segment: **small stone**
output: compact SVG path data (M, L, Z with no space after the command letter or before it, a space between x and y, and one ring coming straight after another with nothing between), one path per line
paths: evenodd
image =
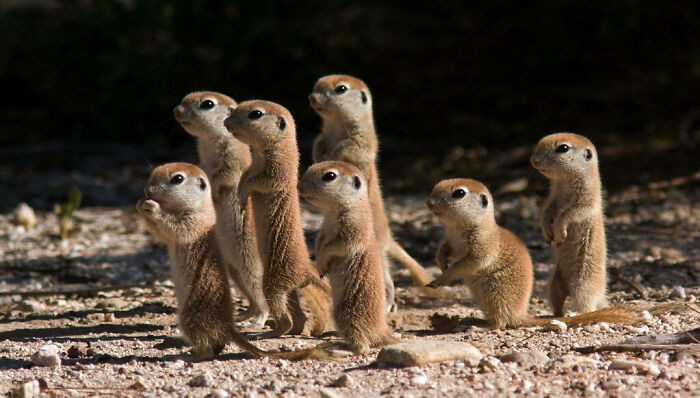
M481 368L486 369L495 370L500 366L501 362L498 358L490 356L481 359L478 366Z
M341 398L344 396L332 390L325 388L321 388L320 390L320 394L321 398Z
M532 382L526 379L522 381L520 386L523 392L526 392L530 390L534 385Z
M40 347L38 351L33 354L30 358L31 363L40 366L61 366L61 360L58 355L59 349L56 345L45 345Z
M34 227L37 223L37 219L34 210L30 206L23 202L21 203L15 208L12 221L16 224L25 227L26 229L30 229Z
M641 318L646 322L651 322L653 319L652 315L646 310L645 310L641 312Z
M107 322L115 322L113 321L115 320L114 313L105 313L104 316L104 321Z
M31 380L33 381L26 382L12 390L10 394L11 398L29 398L38 397L40 392L40 385L38 380Z
M597 364L597 361L591 358L586 357L582 356L570 355L565 355L557 358L556 363L557 368L563 371L567 371L578 367L580 368L587 365L594 366Z
M652 362L648 362L627 360L617 360L610 363L609 369L615 369L630 370L634 369L645 373L652 376L657 376L660 374L660 370L656 364Z
M82 342L71 346L68 350L67 354L69 358L84 358L90 356L88 351L91 351L87 343L82 343Z
M674 286L674 287L670 294L669 293L669 298L674 299L683 299L687 298L685 290L683 286Z
M120 310L125 308L129 306L129 304L127 301L117 297L112 297L114 298L109 298L97 304L97 307L101 309L107 309Z
M649 327L647 325L643 325L639 327L631 326L632 325L627 325L626 324L625 329L630 332L639 335L647 335L650 331Z
M410 379L411 384L416 385L423 385L427 383L427 376L426 376L422 374L414 376Z
M214 384L214 380L212 376L209 372L203 372L193 377L189 382L189 386L196 387L206 387L210 386Z
M502 362L515 362L519 364L544 363L549 360L548 356L542 351L535 350L531 351L516 352L499 357Z
M585 326L584 329L585 330L590 333L594 333L610 331L610 327L608 323L604 322L599 323Z
M553 331L557 333L565 333L568 329L567 325L563 322L559 320L551 320L544 326L546 330Z
M212 398L228 398L229 395L228 392L222 389L214 389L205 397Z
M353 385L354 384L354 380L350 375L346 374L343 374L340 376L330 384L330 386L337 387L349 387Z
M13 309L18 311L32 313L38 312L44 310L45 306L41 303L35 300L27 299L29 300L24 300L15 305Z
M140 390L145 390L147 389L147 385L146 387L145 383L141 377L137 377L134 383L132 383L130 387L131 389Z
M440 362L462 360L469 360L478 361L482 358L482 354L475 347L468 343L462 342L433 341L419 340L410 340L408 341L384 347L379 353L376 359L377 363L388 363L400 366L413 366L422 365L433 362Z

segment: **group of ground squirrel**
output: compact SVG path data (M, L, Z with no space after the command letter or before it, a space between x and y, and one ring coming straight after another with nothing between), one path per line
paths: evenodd
M174 108L174 117L187 132L196 138L200 164L170 163L155 168L136 207L154 236L167 245L177 300L180 329L199 360L215 357L230 340L252 355L291 359L331 358L340 346L358 355L399 340L388 332L386 313L397 310L390 270L392 259L407 268L415 282L430 291L460 278L466 281L477 304L494 328L541 325L552 319L531 317L527 312L533 281L532 263L527 248L513 233L495 224L493 197L482 183L469 179L448 179L436 184L425 204L446 228L434 260L443 272L436 280L392 238L382 199L377 166L378 142L373 120L372 97L366 83L348 75L329 75L318 80L309 96L310 105L322 119L322 128L313 145L313 164L298 178L299 154L294 121L288 110L276 103L256 100L239 103L217 92L193 92ZM540 225L543 237L554 248L555 266L548 283L548 297L555 316L562 317L567 296L580 316L557 318L568 324L600 322L632 323L636 318L627 311L608 307L606 295L606 247L597 153L592 143L583 136L559 132L540 139L531 158L531 165L550 180L550 193L541 210ZM335 329L343 341L290 352L263 351L255 346L234 326L236 321L250 320L254 325L263 326L270 315L275 327L257 338L303 333L307 319L299 303L302 298L313 314L312 336ZM323 212L323 223L315 243L315 268L310 259L301 223L299 195ZM235 318L228 276L250 304L248 310Z

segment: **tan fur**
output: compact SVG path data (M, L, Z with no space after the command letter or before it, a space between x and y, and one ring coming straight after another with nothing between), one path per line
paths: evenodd
M235 318L239 321L250 319L254 325L263 326L267 318L268 308L262 288L263 269L258 253L250 203L244 204L248 212L241 212L242 205L238 200L237 190L241 176L251 163L250 149L247 145L233 138L224 126L223 122L237 104L234 100L227 96L216 92L194 92L185 96L179 105L174 108L174 117L188 133L196 138L201 168L205 171L211 182L217 218L215 232L220 251L235 285L249 302L249 309Z
M200 360L214 358L230 340L254 357L268 356L274 358L297 360L310 358L323 359L332 359L336 357L330 350L317 347L281 353L264 351L258 348L236 329L232 315L233 310L228 281L215 239L213 229L216 219L209 182L204 171L197 166L185 163L171 163L159 167L154 170L145 189L146 199L139 200L136 207L154 236L168 246L172 278L174 282L178 304L178 317L181 330L193 348L193 354ZM176 175L184 176L181 183L172 183L172 178Z
M606 249L605 232L603 224L603 210L597 153L592 143L585 137L569 133L559 133L543 137L537 145L531 158L531 164L551 181L550 192L541 210L540 225L545 240L554 246L555 266L550 278L548 295L555 316L563 316L565 300L570 296L575 310L579 312L587 312L607 307L608 303L606 296ZM561 145L566 145L570 148L565 152L557 152Z
M347 162L359 168L368 183L369 201L373 217L374 227L383 266L385 288L389 310L395 310L394 287L391 276L389 258L393 259L409 270L413 279L419 286L423 286L432 279L429 273L399 246L397 242L393 239L383 204L379 178L376 163L378 144L372 112L372 97L366 84L357 78L345 75L329 75L318 80L309 98L311 106L323 120L322 131L314 141L312 155L314 163L331 160ZM346 91L339 93L335 90L341 86L346 86Z
M524 244L512 233L495 223L492 195L482 183L468 179L443 180L435 186L427 202L429 208L445 226L445 237L441 243L436 256L436 261L444 274L427 286L442 286L456 279L465 279L479 307L496 328L543 325L553 319L534 318L527 313L533 278L531 258ZM558 319L571 326L597 322L626 323L633 322L637 319L625 310L611 309Z
M299 185L301 195L324 213L323 225L316 240L316 253L317 265L321 276L328 274L332 289L335 322L339 333L355 354L365 354L371 349L399 341L389 334L386 321L386 306L382 267L374 233L366 182L359 169L345 162L328 161L312 165L304 174Z
M270 336L278 336L290 332L296 334L301 333L306 319L299 306L297 295L299 288L311 306L316 322L311 334L322 334L330 325L329 303L324 293L329 291L328 283L320 279L308 256L302 228L297 188L299 156L296 139L296 132L292 116L284 107L267 101L248 101L240 104L225 121L225 125L234 137L251 146L253 158L250 168L243 174L239 187L239 199L243 204L250 197L252 201L259 252L264 267L263 288L276 327Z

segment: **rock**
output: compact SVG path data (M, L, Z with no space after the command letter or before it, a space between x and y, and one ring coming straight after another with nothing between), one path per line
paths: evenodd
M337 387L349 387L353 385L354 384L354 380L350 375L346 374L343 374L340 376L330 384L330 386Z
M594 324L585 326L584 329L585 330L590 333L596 333L610 331L610 327L608 323L604 322Z
M205 397L212 398L228 398L229 396L228 392L222 389L214 389Z
M485 357L481 359L478 366L483 369L495 370L500 366L501 362L498 358L490 356L489 357Z
M656 364L652 362L648 362L627 360L617 360L610 363L609 369L615 369L630 370L634 369L645 373L652 376L657 376L660 374L660 370Z
M37 219L34 210L30 206L25 203L21 203L14 209L12 221L16 224L20 225L28 229L33 228L37 223Z
M542 351L536 350L530 351L516 352L499 357L502 362L515 362L521 364L543 363L549 360L547 354Z
M573 369L577 366L581 368L588 365L593 366L597 365L597 360L583 356L569 355L564 355L556 359L555 366L559 369L564 371Z
M669 298L674 299L683 299L687 298L685 290L683 286L674 286L674 287L670 294L669 293Z
M320 394L321 398L341 398L344 396L332 390L325 388L321 388L320 390Z
M55 345L45 345L40 347L38 351L33 354L30 358L31 363L40 366L61 366L61 360L58 354L59 348Z
M90 348L88 344L82 342L71 346L66 353L69 358L83 358L95 355L94 354L94 351Z
M423 385L427 383L427 376L422 374L418 374L420 375L413 376L410 380L411 384L414 385Z
M482 358L482 354L475 347L468 343L462 342L431 341L421 340L412 340L384 347L379 353L376 359L377 363L387 363L400 366L415 366L422 365L433 362L440 362L461 360L478 362Z
M35 300L28 299L22 301L15 305L13 309L19 311L33 313L41 311L45 309L45 306L41 303Z
M132 383L130 387L131 389L140 390L146 390L147 388L144 381L141 377L137 377L134 383Z
M26 382L12 390L10 394L11 398L29 398L38 397L40 392L40 386L38 380L31 380L33 381Z
M104 316L104 322L114 322L115 319L114 314L115 313L105 313Z
M117 297L112 297L114 298L109 298L97 304L97 307L101 309L107 309L120 310L126 308L129 304L127 301Z
M630 332L639 335L645 335L649 333L650 331L649 327L647 325L643 325L639 327L631 326L632 325L627 325L626 324L625 329Z
M552 320L545 324L544 326L546 330L553 331L557 333L565 333L568 329L567 325L563 322L558 320Z
M212 375L207 371L194 376L189 382L189 386L196 387L207 387L213 385L214 381Z

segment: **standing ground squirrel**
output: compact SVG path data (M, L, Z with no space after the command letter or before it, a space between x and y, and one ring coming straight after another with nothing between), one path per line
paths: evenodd
M316 322L311 334L322 334L331 324L329 303L326 294L330 289L327 282L320 279L309 258L301 222L299 199L297 191L299 156L294 122L290 113L280 105L265 101L248 101L240 104L225 121L225 126L234 137L249 145L252 149L253 159L250 168L242 175L239 187L239 199L243 204L250 197L252 201L258 246L264 269L263 288L275 325L274 331L266 335L279 336L288 332L295 334L301 333L306 319L299 305L297 293L299 288L312 308Z
M569 133L559 133L546 136L539 141L531 158L532 166L550 180L550 192L541 210L540 225L544 239L554 247L555 267L551 275L549 285L549 299L555 316L563 316L565 300L569 295L572 299L573 308L579 312L587 312L606 307L608 303L606 296L606 244L603 220L603 210L597 153L592 143L585 137Z
M322 131L314 141L312 155L314 163L331 160L348 162L360 169L368 184L369 199L384 275L384 280L388 306L390 311L395 311L394 287L388 257L399 262L410 271L412 277L418 285L423 286L433 279L428 272L409 255L403 249L393 238L385 212L376 163L378 148L378 141L374 124L372 109L372 98L366 84L357 78L345 75L330 75L321 78L317 81L309 97L310 105L323 120Z
M428 207L445 226L445 235L436 254L436 262L443 271L442 275L427 286L433 287L442 286L456 279L465 278L479 307L496 328L542 325L552 320L535 318L527 313L533 278L531 258L525 245L512 233L496 224L492 196L486 187L478 181L467 179L452 179L438 182L426 202ZM635 316L621 309L607 308L602 310L560 319L569 325L577 325L596 322L627 323L637 321Z
M304 174L299 185L301 195L324 213L323 227L316 239L316 259L320 275L329 275L334 305L334 317L338 332L355 354L365 354L371 349L399 341L388 333L386 319L386 304L383 283L383 272L375 237L367 190L367 185L361 171L356 167L344 162L329 161L312 165Z
M180 104L173 109L174 117L188 133L196 138L201 168L205 171L211 182L217 218L215 229L220 252L224 258L236 286L249 302L249 309L235 319L239 321L250 319L254 325L263 326L267 318L268 308L262 289L263 269L258 253L250 203L240 204L237 192L240 178L251 162L249 146L233 138L223 124L231 109L237 106L236 102L228 96L214 92L195 92L185 96ZM243 206L249 211L241 212Z

